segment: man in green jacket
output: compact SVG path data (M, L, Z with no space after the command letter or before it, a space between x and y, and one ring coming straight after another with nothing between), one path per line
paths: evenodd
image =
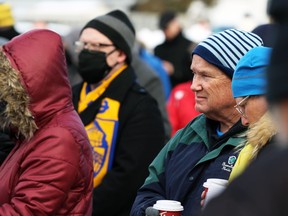
M234 148L246 138L242 135L246 128L242 126L239 114L234 107L235 101L232 96L231 85L231 79L233 75L236 64L243 55L251 49L262 44L262 40L255 34L233 29L230 29L211 36L199 44L192 53L192 60L191 69L194 75L193 82L191 88L195 93L196 104L195 109L203 114L197 117L193 120L184 128L177 132L176 134L161 151L149 167L150 174L139 191L131 211L131 215L136 216L144 215L145 209L153 205L158 200L166 199L180 201L184 207L183 216L196 216L200 214L201 207L200 203L203 190L203 183L209 178L215 178L228 179L238 155Z

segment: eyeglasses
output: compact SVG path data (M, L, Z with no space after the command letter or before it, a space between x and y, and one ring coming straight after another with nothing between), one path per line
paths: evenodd
M239 102L239 103L234 106L234 107L242 116L246 118L246 115L244 111L241 106L243 106L243 103L251 96L246 96L246 97Z
M80 52L85 48L91 51L97 51L101 50L101 48L109 47L111 46L115 46L114 44L110 44L98 43L89 43L81 41L75 41L74 46L75 44L75 52L79 53Z

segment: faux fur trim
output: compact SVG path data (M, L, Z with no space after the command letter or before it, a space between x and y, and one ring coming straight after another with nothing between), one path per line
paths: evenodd
M28 107L29 103L29 97L27 93L21 83L20 73L16 70L12 68L10 63L8 59L2 51L0 51L0 99L6 103L6 107L4 111L0 115L1 127L11 127L17 129L18 136L23 135L27 139L32 139L33 133L37 130L37 126L34 120L31 112Z
M257 155L261 148L263 148L277 132L276 126L274 124L271 117L271 115L268 110L257 122L250 127L247 133L247 143L251 144L254 148L253 153L253 158Z

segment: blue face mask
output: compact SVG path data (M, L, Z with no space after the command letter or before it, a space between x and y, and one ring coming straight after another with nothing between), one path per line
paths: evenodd
M80 52L79 56L78 71L84 81L90 84L94 84L99 82L111 71L112 67L109 66L106 61L107 56L108 56L113 53L116 49L106 54L105 52L97 51L92 51L85 49L84 49Z

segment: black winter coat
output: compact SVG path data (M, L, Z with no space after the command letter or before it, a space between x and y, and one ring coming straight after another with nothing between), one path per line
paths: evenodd
M182 83L187 81L191 81L193 77L192 73L190 69L192 52L194 48L196 45L195 43L185 38L181 32L174 39L170 41L166 41L163 43L155 47L154 51L155 55L159 57L160 59L168 61L173 64L174 68L174 73L170 76L170 80L173 88L176 84Z
M93 215L120 216L128 216L134 200L136 196L137 191L143 183L148 174L148 166L164 145L164 128L162 118L155 99L148 94L145 89L138 85L135 80L135 75L132 67L129 66L114 79L101 97L96 100L101 102L104 96L114 99L121 100L121 104L119 114L119 124L114 161L112 169L108 171L101 184L94 189L93 196ZM83 83L73 88L73 94L74 106L78 106L78 99Z

